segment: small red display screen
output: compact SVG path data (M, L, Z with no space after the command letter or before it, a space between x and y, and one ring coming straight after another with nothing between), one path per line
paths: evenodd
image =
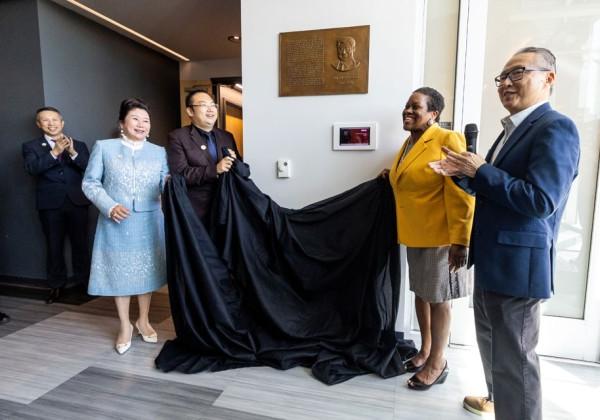
M353 128L345 127L340 129L340 145L363 145L367 146L370 145L370 127L361 127Z

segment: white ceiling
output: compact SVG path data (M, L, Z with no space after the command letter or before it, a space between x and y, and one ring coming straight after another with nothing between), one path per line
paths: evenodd
M241 31L240 0L76 0L80 3L128 27L194 61L230 58L241 57L241 46L227 40L228 35L239 35ZM64 0L52 0L57 3L93 19L106 26L110 26Z

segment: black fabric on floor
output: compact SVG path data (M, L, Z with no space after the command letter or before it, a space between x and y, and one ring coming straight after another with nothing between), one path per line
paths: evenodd
M156 365L160 370L190 373L263 365L285 370L299 365L310 367L314 376L325 384L337 384L360 374L374 373L386 378L404 373L403 361L417 353L412 341L397 338L394 330L400 285L399 263L393 194L387 181L380 179L369 181L341 194L298 210L282 208L260 191L250 179L247 165L236 161L235 170L220 177L210 224L210 235L196 216L188 199L184 179L175 175L167 186L163 197L167 246L167 260L170 302L177 338L166 343L156 359Z

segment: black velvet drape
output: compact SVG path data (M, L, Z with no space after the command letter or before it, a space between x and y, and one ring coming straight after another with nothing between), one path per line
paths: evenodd
M216 371L247 366L265 365L287 370L297 365L310 367L315 377L326 384L337 384L360 374L375 373L385 378L404 373L403 361L417 352L411 341L398 339L394 331L400 283L393 194L387 180L375 179L336 196L297 210L282 208L260 191L250 179L247 165L237 161L233 171L221 177L211 217L210 235L196 216L188 199L184 179L176 176L166 185L164 204L170 302L177 338L166 343L156 359L156 366L163 371L176 370L182 372Z

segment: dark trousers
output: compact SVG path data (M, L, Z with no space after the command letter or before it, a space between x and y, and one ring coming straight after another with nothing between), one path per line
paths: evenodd
M542 403L539 361L535 349L538 342L540 319L540 299L512 297L491 292L475 287L474 294L474 310L477 339L488 390L494 401L496 420L542 420Z
M54 209L39 210L39 215L46 240L47 256L46 262L47 280L48 287L54 288L63 287L67 284L67 272L64 255L64 247L66 235L70 240L72 253L73 279L76 283L86 283L89 276L90 258L88 235L88 206L75 206L69 199L65 197L65 201L60 208Z

